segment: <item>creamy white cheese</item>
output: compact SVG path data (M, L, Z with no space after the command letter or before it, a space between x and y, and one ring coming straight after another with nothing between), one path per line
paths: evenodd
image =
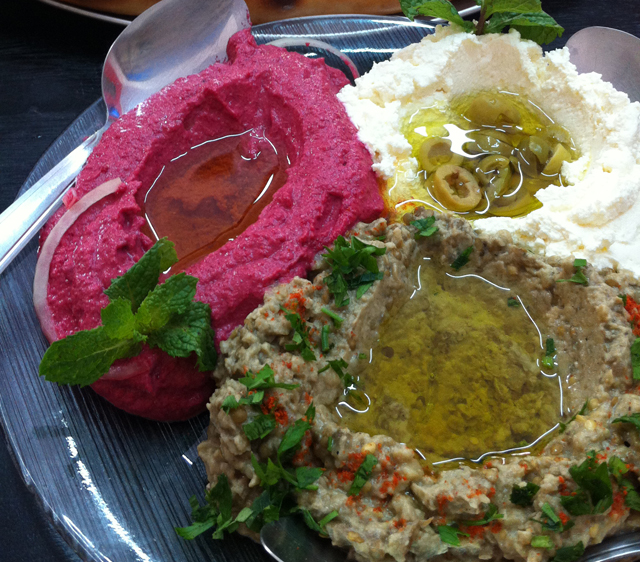
M375 171L386 179L403 176L405 185L389 198L392 204L415 196L412 184L419 166L411 154L411 147L401 130L402 122L416 109L444 103L456 96L476 91L501 90L523 94L555 121L569 130L581 155L578 160L563 165L562 172L568 186L551 186L535 194L544 206L522 218L489 218L476 221L475 226L486 232L510 230L518 242L540 252L552 255L584 257L593 265L626 268L640 276L640 103L630 103L626 94L617 91L597 74L579 74L570 62L567 48L545 54L537 44L521 39L517 32L476 36L463 32L454 26L439 26L435 34L396 53L391 60L375 65L371 71L340 92L339 96L373 157Z

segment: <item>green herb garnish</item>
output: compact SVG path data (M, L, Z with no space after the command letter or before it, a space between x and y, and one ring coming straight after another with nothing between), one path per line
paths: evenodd
M334 346L329 343L329 335L331 330L330 326L327 324L322 326L321 333L321 349L322 353L328 352Z
M228 414L231 410L236 409L240 406L247 405L257 405L261 404L264 398L264 391L256 391L258 392L253 392L244 397L242 397L238 400L232 395L226 397L223 402L221 407L224 412Z
M550 537L546 535L541 535L539 536L533 536L531 542L531 546L534 548L539 548L552 549L554 546L554 544Z
M356 290L356 298L361 298L375 281L383 278L383 273L379 271L376 257L386 253L386 248L366 244L352 235L350 244L343 237L339 236L336 240L333 249L326 248L327 252L323 256L332 269L331 273L323 280L335 298L335 306L339 308L348 305L350 300L347 296L348 290Z
M585 415L587 412L589 399L587 399L579 411L575 414L570 419L566 424L561 422L559 424L559 433L563 434L566 430L568 425L576 419L578 415Z
M329 436L327 444L327 451L331 452L332 451L333 443L333 436Z
M469 258L471 254L474 250L474 246L470 246L464 250L454 261L451 265L452 268L457 271L469 262Z
M541 509L544 517L541 520L531 519L531 521L539 523L544 530L560 533L573 527L575 523L573 521L569 521L564 525L561 520L549 503L544 503Z
M259 414L253 421L246 423L242 426L244 432L248 439L252 441L263 438L270 434L276 427L276 422L274 414Z
M337 314L333 312L325 307L324 306L321 310L322 312L331 318L336 328L340 328L342 324L345 320Z
M367 455L357 470L353 481L349 489L348 494L350 496L354 496L359 494L362 488L371 476L373 469L378 463L378 459L372 454L367 454Z
M415 240L426 237L430 237L438 231L438 226L434 224L436 219L432 215L431 217L423 218L413 221L409 224L417 229L415 236Z
M570 474L579 487L575 495L561 497L561 502L564 508L572 515L576 516L581 515L603 513L613 504L613 495L612 486L606 463L597 463L595 450L587 453L587 459L582 463L569 469Z
M171 276L162 284L158 285L160 274L178 261L173 244L163 237L123 275L113 280L109 288L104 291L111 301L101 312L102 326L89 330L84 330L52 343L45 353L39 367L39 374L51 382L84 386L94 383L105 374L116 360L136 356L141 352L143 342L150 347L157 347L173 357L188 357L194 353L197 357L197 366L200 371L209 371L215 368L217 357L214 342L214 332L211 326L211 311L209 305L193 300L196 290L197 278L181 273Z
M439 535L442 542L454 546L460 546L460 536L469 537L470 535L459 530L455 524L450 525L438 525L438 531Z
M442 19L456 24L468 32L480 35L486 33L500 33L508 26L519 31L523 38L529 39L541 44L549 43L561 36L564 30L554 19L542 10L540 0L475 0L481 7L480 15L477 24L463 19L453 5L447 0L400 0L401 7L406 16L412 20L418 15L428 16Z
M574 562L578 560L584 553L585 549L582 540L575 545L561 548L557 550L554 557L549 562Z
M330 368L338 375L343 382L345 388L349 388L354 383L354 379L352 375L344 370L348 367L348 363L343 359L341 359L328 361L327 365L318 371L318 374L328 370Z
M507 303L508 307L520 307L521 305L520 301L515 298L511 297L507 299Z
M478 520L473 520L463 521L464 526L483 526L488 524L493 521L498 519L502 519L504 516L498 513L498 508L494 504L490 504L482 518Z
M293 343L285 344L285 350L290 351L298 351L302 357L306 362L315 361L316 359L309 340L309 331L306 323L298 313L291 312L284 308L282 308L282 312L286 312L285 317L290 323L294 332L292 338Z
M575 274L569 279L560 279L555 282L570 282L583 285L587 287L589 283L588 279L582 270L588 265L585 259L575 259L574 262Z
M640 432L640 413L633 413L633 414L616 418L610 423L625 423L632 424Z
M339 515L339 512L335 510L331 512L324 517L317 523L309 511L305 509L301 509L305 522L309 528L317 532L322 536L328 536L325 526L328 523Z
M298 384L288 383L279 383L275 382L274 371L269 365L265 365L256 375L250 371L248 371L245 376L239 379L240 383L246 386L247 391L260 390L264 390L272 388L280 388L290 390L298 387Z
M245 522L251 514L251 508L245 508L233 519L232 514L232 494L226 474L221 474L218 478L216 485L207 492L205 506L200 506L195 496L191 497L189 501L192 508L192 518L194 522L191 526L175 529L178 535L187 540L191 540L210 529L214 527L213 539L222 539L225 530L229 533L235 532L240 523Z
M516 485L513 485L510 497L511 503L524 507L527 507L533 505L533 498L541 488L541 487L529 481L525 486L520 487Z
M541 362L544 367L548 369L554 369L554 356L556 352L555 344L553 338L547 338L545 344L545 355Z
M640 380L640 336L633 341L630 349L631 353L632 370L633 374L632 375L634 380Z

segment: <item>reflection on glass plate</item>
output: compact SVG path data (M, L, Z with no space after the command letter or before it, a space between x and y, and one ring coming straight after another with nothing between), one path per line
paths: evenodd
M187 422L168 424L152 422L130 416L113 408L89 389L61 388L40 379L37 374L39 361L47 346L34 312L32 302L32 285L38 244L34 239L6 271L0 284L0 415L23 477L59 530L84 560L128 562L192 562L208 560L218 562L254 562L271 560L261 546L241 537L216 541L202 538L191 542L183 541L174 533L174 526L187 524L190 512L188 498L195 493L202 499L206 475L197 457L196 446L203 439L208 417L204 414ZM330 43L352 58L361 73L367 71L374 62L386 59L396 50L418 40L432 29L428 26L401 18L352 16L303 18L256 26L253 31L261 44L285 37L311 37ZM104 114L102 103L96 102L76 120L43 156L22 188L21 194L87 136L101 126ZM605 547L591 550L590 561L617 560L638 552L639 535L611 541Z

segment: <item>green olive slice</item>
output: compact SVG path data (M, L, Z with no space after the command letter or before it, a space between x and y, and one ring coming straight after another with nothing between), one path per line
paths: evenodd
M434 194L437 200L446 208L450 210L459 212L468 211L476 207L481 200L482 196L478 183L472 174L467 170L459 166L450 164L439 167L436 171L433 177L433 184Z
M559 174L562 166L562 163L566 161L571 161L571 155L562 143L558 143L555 147L550 158L542 172L544 175L551 176Z
M477 177L481 185L485 187L485 191L489 200L490 201L506 192L509 187L512 173L510 159L506 157L498 155L490 155L482 160L479 164L477 170Z
M514 106L490 94L481 94L474 99L465 113L465 116L473 122L482 125L491 125L496 126L504 124L519 124L521 120L521 116L519 110Z
M544 166L547 162L549 158L551 151L551 147L547 141L540 136L536 135L529 136L529 147L536 157L539 163Z
M475 142L465 144L465 150L474 154L499 154L503 156L509 156L513 151L513 146L508 143L508 136L496 131L474 131L467 134L467 137L473 139ZM503 135L507 140L504 140Z
M451 140L439 137L432 137L426 139L421 145L418 151L417 158L421 168L430 173L434 171L440 166L445 164L460 165L463 159L461 155L456 154L451 151Z

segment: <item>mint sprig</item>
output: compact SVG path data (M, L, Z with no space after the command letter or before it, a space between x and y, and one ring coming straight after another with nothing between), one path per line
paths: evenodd
M501 33L507 26L519 31L522 37L543 44L549 43L561 36L564 30L554 19L542 10L540 0L475 0L481 8L480 15L477 23L464 20L453 5L447 0L400 0L401 7L406 16L412 20L418 15L422 15L442 19L458 25L467 32L479 35L487 33Z
M163 284L158 285L160 274L178 261L173 244L163 237L123 275L113 280L109 288L104 291L111 301L101 312L102 325L92 330L84 330L52 343L40 363L39 374L51 382L84 386L94 383L119 359L134 357L141 352L143 343L160 349L174 357L186 357L196 353L198 370L209 371L215 368L217 357L214 341L214 332L211 326L211 310L207 304L193 300L196 290L197 279L182 273L169 277Z

